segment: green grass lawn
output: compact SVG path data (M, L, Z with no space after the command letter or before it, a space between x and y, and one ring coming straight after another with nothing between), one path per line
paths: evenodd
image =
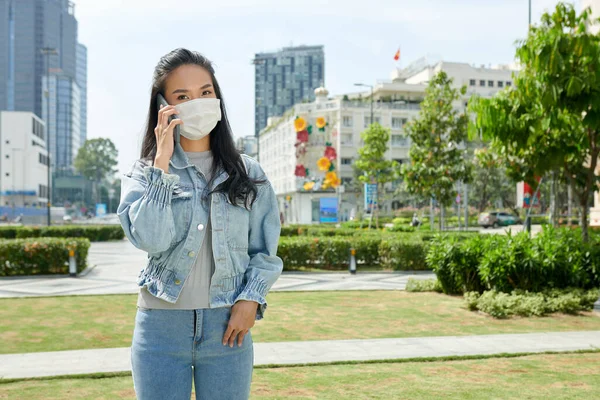
M268 297L269 304L264 321L258 321L252 331L255 342L409 337L555 331L600 330L600 315L589 312L576 316L560 314L542 318L518 318L506 320L496 320L484 314L468 311L464 306L462 298L433 293L410 293L402 291L357 291L333 292L272 292ZM136 295L104 295L11 299L0 299L0 353L13 353L119 347L130 347L136 310Z
M494 358L474 360L330 365L324 366L277 368L258 368L254 370L251 399L320 399L327 400L350 399L409 399L413 400L430 399L478 399L553 399L600 399L600 352L580 354L538 355L514 358ZM39 399L54 400L70 400L135 399L131 375L107 378L59 379L22 381L0 384L0 398L19 400Z

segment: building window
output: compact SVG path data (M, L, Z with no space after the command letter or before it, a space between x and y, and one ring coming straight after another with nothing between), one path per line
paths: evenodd
M476 80L474 79L470 79L470 86L476 86Z
M507 81L506 84L507 87L510 87L512 85L511 81Z
M351 165L352 163L352 158L342 158L341 160L341 164L344 165Z
M485 87L485 80L480 80L479 82L479 86L481 87Z
M353 123L352 118L351 116L344 116L343 119L343 127L352 127Z
M341 137L341 141L342 145L347 145L352 146L353 144L353 139L352 135L347 134L343 134Z
M367 128L371 125L371 119L369 115L368 117L364 117L364 127ZM375 122L380 124L381 122L379 121L381 121L380 117L374 117L374 122Z
M395 129L402 129L405 124L406 124L408 120L409 119L405 118L392 117L392 128Z
M490 80L488 82L488 87L494 87L494 81Z
M408 141L407 137L400 135L392 135L391 138L391 143L392 147L403 147L407 146L408 142Z
M352 182L352 178L350 177L342 177L341 180L342 185L350 185Z
M498 81L498 86L499 88L503 88L504 84L504 82L502 81Z

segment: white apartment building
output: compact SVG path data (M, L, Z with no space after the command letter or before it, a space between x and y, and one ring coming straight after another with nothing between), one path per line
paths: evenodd
M260 162L273 185L279 200L279 205L287 223L316 223L320 222L321 198L337 198L339 220L349 220L362 210L364 200L358 183L354 181L353 165L358 155L358 150L363 144L360 135L371 123L371 90L329 98L327 90L319 88L315 90L316 100L312 103L296 105L279 118L270 118L267 127L261 131L259 139ZM428 82L439 70L445 70L457 86L467 85L469 93L455 105L458 109L465 109L468 98L475 93L485 97L492 96L500 90L512 84L512 71L508 67L478 68L467 64L442 62L430 65L425 58L402 70L393 71L391 80L377 82L373 87L373 120L392 130L387 157L400 163L408 162L411 143L404 129L406 123L418 115ZM317 168L317 161L323 157L327 142L334 148L337 156L333 162L334 169L343 184L337 189L322 189L325 173ZM303 118L312 129L308 142L303 146L297 147L298 138L294 123L297 117ZM393 200L380 203L384 214L399 206L399 202ZM307 177L296 177L297 165L308 169ZM322 131L316 128L317 118L324 118L328 125ZM317 182L311 187L305 187L306 182Z
M5 208L42 208L47 207L48 195L47 179L48 157L45 140L45 126L43 121L34 114L29 112L17 112L1 111L0 116L0 207L6 212Z

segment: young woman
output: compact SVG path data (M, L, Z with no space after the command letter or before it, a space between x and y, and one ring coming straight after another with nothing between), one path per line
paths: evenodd
M133 245L148 253L148 261L138 277L139 292L131 352L132 371L135 391L139 400L161 399L189 400L194 379L197 400L233 400L249 398L253 364L253 344L250 331L256 320L262 319L267 306L266 295L282 271L282 261L276 255L281 226L275 192L256 160L239 153L235 148L220 89L211 63L199 53L177 48L160 60L154 72L147 126L140 158L122 178L122 193L118 214L126 235ZM159 107L156 102L161 94L169 105ZM176 125L180 127L181 139L174 134ZM179 117L169 122L171 116Z

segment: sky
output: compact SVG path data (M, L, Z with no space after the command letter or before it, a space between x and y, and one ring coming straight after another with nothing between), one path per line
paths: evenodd
M126 172L139 155L149 101L152 72L160 57L179 46L201 52L215 64L216 76L222 89L234 135L238 137L254 134L254 69L251 61L255 53L273 51L292 45L325 45L325 86L332 96L356 91L355 82L373 83L380 79L389 79L393 69L406 66L413 61L429 54L446 61L465 62L472 64L507 64L514 61L515 43L526 36L528 23L528 0L357 0L301 1L275 0L222 0L216 1L180 0L75 0L75 14L79 23L79 41L88 47L88 138L107 137L113 141L119 151L118 169L122 173ZM558 0L532 0L532 22L537 23L544 11L553 10ZM392 57L401 47L401 59L398 64Z

